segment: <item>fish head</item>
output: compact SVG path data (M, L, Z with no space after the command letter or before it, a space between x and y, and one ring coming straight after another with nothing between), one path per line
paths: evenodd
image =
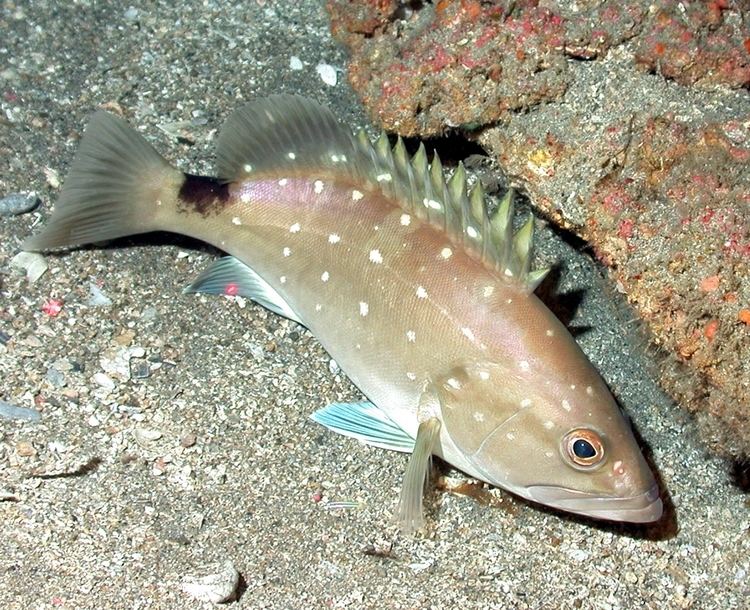
M586 359L587 368L583 386L557 383L554 371L548 371L545 382L529 383L507 366L484 362L458 365L433 384L440 406L446 448L450 454L443 457L476 477L538 503L558 509L598 519L638 523L652 522L661 518L662 508L658 486L627 421L604 383Z

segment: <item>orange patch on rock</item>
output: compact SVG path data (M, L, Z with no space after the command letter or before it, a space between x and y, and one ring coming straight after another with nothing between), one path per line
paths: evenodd
M718 275L715 275L704 278L700 283L700 287L701 291L706 292L713 292L718 288L720 283L720 279Z
M704 329L704 335L709 341L713 340L718 330L719 326L719 321L715 319L711 319L705 326Z

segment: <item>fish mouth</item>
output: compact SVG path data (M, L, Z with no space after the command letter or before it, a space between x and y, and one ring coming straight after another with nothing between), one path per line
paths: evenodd
M661 518L663 511L663 506L659 491L658 485L654 484L650 489L643 493L632 496L624 497L606 496L604 497L555 486L531 486L526 489L526 497L532 500L558 509L599 519L623 522L638 523L648 523L657 521Z

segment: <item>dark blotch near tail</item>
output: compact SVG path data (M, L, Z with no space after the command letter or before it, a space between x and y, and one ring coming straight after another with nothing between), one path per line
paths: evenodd
M229 184L214 178L189 174L185 174L185 180L179 191L178 198L178 206L185 211L195 211L203 216L218 212L229 202Z

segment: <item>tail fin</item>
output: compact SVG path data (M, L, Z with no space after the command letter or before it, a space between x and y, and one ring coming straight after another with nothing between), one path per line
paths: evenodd
M80 147L49 222L42 232L27 239L23 244L23 250L43 250L101 241L160 229L159 208L162 202L169 203L175 200L184 175L173 167L148 143L121 119L100 110L93 115L85 131Z

